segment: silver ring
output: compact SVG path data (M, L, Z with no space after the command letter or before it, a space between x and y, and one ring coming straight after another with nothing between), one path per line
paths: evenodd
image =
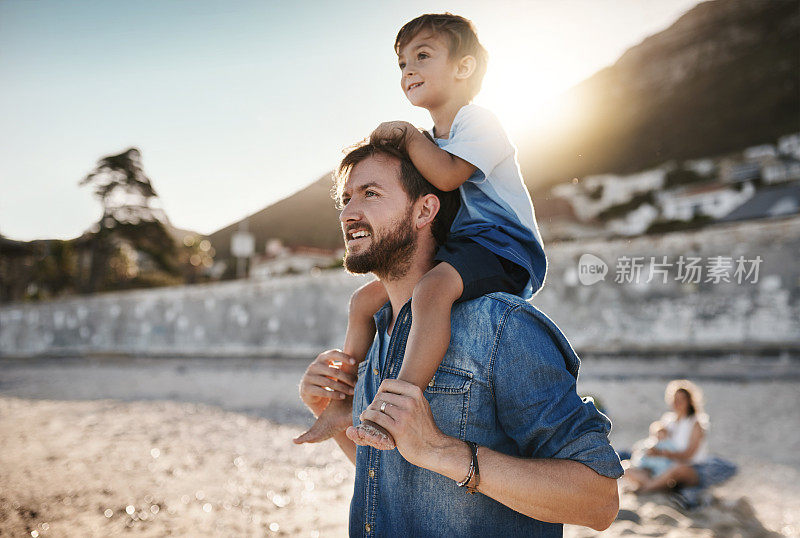
M386 405L387 407L387 402L385 401L383 401L380 407L380 412L385 413Z

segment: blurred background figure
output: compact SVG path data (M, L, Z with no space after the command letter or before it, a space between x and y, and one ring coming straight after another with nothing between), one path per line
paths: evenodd
M666 386L665 401L673 409L651 425L651 435L637 444L624 478L635 485L637 492L665 491L687 487L705 488L723 482L735 474L736 466L727 460L709 455L707 445L709 418L703 411L703 397L700 388L689 380L673 380Z

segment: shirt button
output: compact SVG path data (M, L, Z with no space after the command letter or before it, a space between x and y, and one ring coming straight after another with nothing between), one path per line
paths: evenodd
M377 368L373 368L373 374L378 376L379 372Z
M375 474L375 471L371 469L370 469L368 473L370 478L374 478Z
M372 532L371 531L371 527L368 523L366 524L365 525L365 531L368 533Z

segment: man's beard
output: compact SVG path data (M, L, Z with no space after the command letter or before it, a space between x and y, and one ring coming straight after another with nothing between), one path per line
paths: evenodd
M348 272L360 274L371 272L382 279L393 280L405 276L411 264L412 257L416 249L417 238L411 223L412 207L385 235L378 240L373 242L368 249L358 254L346 252L344 259L344 267Z

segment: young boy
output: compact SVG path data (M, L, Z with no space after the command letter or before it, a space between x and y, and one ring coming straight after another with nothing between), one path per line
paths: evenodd
M676 464L674 460L661 456L653 456L647 455L645 450L637 450L631 463L637 467L647 469L652 473L652 477L658 476L664 473ZM678 449L674 442L668 439L668 431L661 421L655 421L650 426L650 435L647 444L657 449L671 451L677 451Z
M435 143L408 122L383 122L369 137L373 143L399 143L419 171L432 184L442 191L460 190L461 206L446 241L434 256L438 264L421 279L412 293L412 325L398 378L413 383L424 390L437 370L449 345L451 307L456 302L470 300L490 292L503 291L529 298L543 285L546 271L546 261L529 194L522 180L516 158L516 150L495 118L489 111L470 103L480 89L487 64L487 53L479 41L472 23L462 17L447 13L423 15L405 24L397 35L395 46L401 72L401 88L410 102L429 111L434 124L431 134ZM389 299L383 287L376 281L359 289L352 297L344 352L359 362L364 359L374 336L373 314ZM351 398L331 401L314 426L295 442L316 442L332 437L351 423ZM347 435L356 443L382 449L394 449L394 441L384 429L371 422L363 422Z

